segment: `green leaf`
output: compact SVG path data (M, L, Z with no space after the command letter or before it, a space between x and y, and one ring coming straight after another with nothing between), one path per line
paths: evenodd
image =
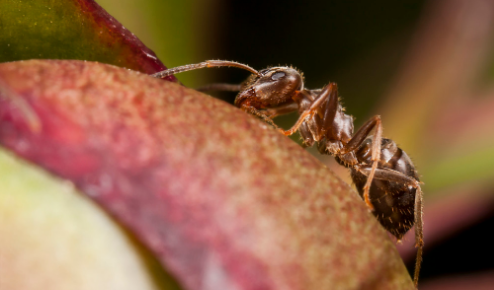
M155 261L151 254L99 207L81 194L71 183L60 179L0 148L0 238L0 288L13 290L22 289L49 289L53 290L72 289L88 290L97 289L130 289L151 290L180 289Z
M0 62L31 59L72 59L103 62L147 73L153 73L165 69L165 67L152 51L145 46L138 38L125 28L95 2L91 0L44 0L30 1L10 0L0 2Z

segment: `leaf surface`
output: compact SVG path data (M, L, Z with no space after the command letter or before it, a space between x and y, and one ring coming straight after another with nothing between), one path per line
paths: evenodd
M171 82L164 82L139 73L97 63L74 61L42 61L38 60L0 64L0 84L3 96L0 105L0 143L20 156L73 183L82 191L97 202L148 247L186 289L413 289L413 284L393 244L355 192L306 151L259 120L223 102ZM35 131L26 118L25 110L20 109L23 100L35 115L39 130Z

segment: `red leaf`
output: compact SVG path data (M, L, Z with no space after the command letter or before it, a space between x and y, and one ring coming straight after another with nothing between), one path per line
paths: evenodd
M163 82L145 75L102 64L73 61L29 61L0 65L0 79L4 92L10 92L0 105L0 142L21 156L71 181L113 215L155 253L164 266L188 289L413 289L413 284L393 244L354 191L346 184L337 179L328 169L300 147L262 122L227 104L171 82ZM12 102L19 98L28 102L40 123L40 132L31 131L22 110Z

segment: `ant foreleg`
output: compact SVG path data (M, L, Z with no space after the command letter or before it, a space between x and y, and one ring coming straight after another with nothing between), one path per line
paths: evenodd
M279 129L280 130L278 126L273 122L273 120L262 111L256 109L255 107L251 106L244 105L240 107L240 109L250 114L255 115L259 117L269 124L273 126L275 129Z
M340 154L345 154L356 150L368 136L374 127L376 128L376 133L372 140L371 156L372 166L365 185L363 189L364 191L363 197L368 207L372 210L374 210L374 207L371 203L369 197L369 192L371 184L378 166L378 163L380 159L381 150L382 130L382 125L380 116L375 116L369 120L356 132L352 138L340 152Z
M235 67L244 69L256 75L260 76L259 72L247 65L231 61L215 60L210 60L195 64L186 65L165 70L151 75L153 77L160 78L164 78L168 76L183 72L204 68L221 67Z
M288 114L293 112L297 110L299 108L298 107L297 103L290 103L281 106L269 109L263 110L264 115L272 119L280 115Z
M295 133L303 123L307 117L314 114L315 112L316 111L311 111L310 109L303 112L293 127L285 131L286 130L280 129L279 130L280 132L286 136L289 136Z
M252 106L246 105L244 104L240 106L241 110L259 117L274 127L274 128L284 132L284 131L275 124L272 119L273 118L279 115L286 114L296 111L298 107L296 103L292 103L273 108L264 110L259 110Z

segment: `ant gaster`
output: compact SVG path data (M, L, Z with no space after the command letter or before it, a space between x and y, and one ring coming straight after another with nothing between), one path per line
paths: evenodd
M234 103L238 107L245 111L258 116L273 125L272 118L298 110L300 116L294 126L286 131L278 129L287 136L299 131L305 146L312 146L316 141L319 153L333 155L337 162L351 170L351 176L360 195L382 226L399 240L415 224L415 236L417 251L414 278L414 282L417 287L422 255L423 243L422 192L418 175L408 155L391 140L382 137L382 128L380 116L373 116L354 134L353 116L345 114L344 109L339 101L337 83L332 83L321 89L310 90L305 88L302 74L295 69L288 67L273 67L258 71L246 65L231 61L212 60L174 68L151 75L158 78L162 78L182 72L203 68L228 66L242 68L253 74L241 85L215 84L203 88L203 90L216 90L239 91ZM369 135L374 128L374 135Z

